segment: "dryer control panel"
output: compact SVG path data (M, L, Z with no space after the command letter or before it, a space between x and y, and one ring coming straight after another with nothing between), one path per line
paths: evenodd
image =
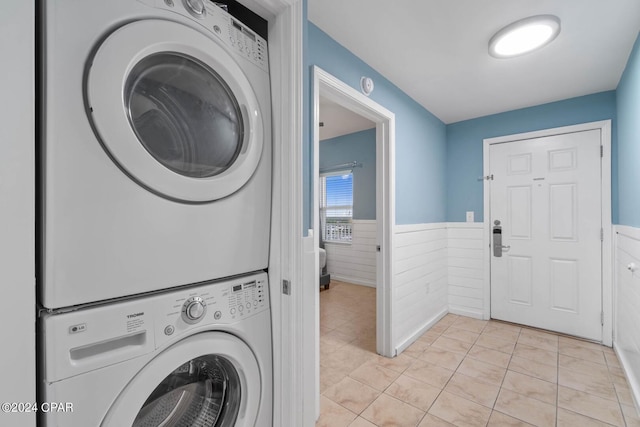
M179 14L201 25L216 36L227 48L230 52L240 56L250 61L268 73L268 53L266 40L233 16L210 1L198 0L138 0L149 6L174 12Z

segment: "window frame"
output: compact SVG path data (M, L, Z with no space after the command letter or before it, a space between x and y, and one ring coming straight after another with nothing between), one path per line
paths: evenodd
M320 182L319 214L320 221L319 221L321 237L320 237L322 242L332 244L336 244L351 245L353 241L353 223L354 201L355 196L354 187L354 175L352 169L343 169L319 174ZM327 206L326 197L327 199L326 182L326 178L334 176L343 176L346 175L351 175L351 204L343 206L349 206L351 215L347 217L338 217L341 218L348 218L347 224L349 229L348 238L336 239L327 239L327 232L326 228L327 222L327 215L326 217ZM325 213L323 216L323 210Z

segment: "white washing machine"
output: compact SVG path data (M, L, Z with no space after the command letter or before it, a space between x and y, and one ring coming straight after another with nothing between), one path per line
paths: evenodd
M50 0L42 2L43 42L42 214L41 303L48 308L68 307L266 269L268 263L271 196L271 120L267 41L208 0Z
M62 313L45 315L41 321L44 340L43 379L39 394L41 405L48 412L40 412L41 422L45 427L61 426L72 427L98 426L103 427L266 427L272 425L272 351L268 287L266 273L261 273L201 286L183 288L140 298Z

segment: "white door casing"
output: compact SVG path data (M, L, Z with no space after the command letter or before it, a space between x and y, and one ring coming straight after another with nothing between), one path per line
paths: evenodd
M312 425L315 420L315 405L313 401L313 384L307 381L307 374L311 368L304 342L304 287L312 285L305 280L305 270L310 268L303 253L305 240L303 233L303 191L302 146L300 142L303 138L303 31L305 19L303 0L240 0L241 3L268 18L269 22L269 62L271 82L273 131L273 198L269 276L272 314L274 401L273 425L285 427ZM288 281L291 291L288 296L282 292L284 279Z
M490 167L491 215L492 233L501 237L505 249L501 257L492 252L491 264L491 317L498 319L557 331L598 341L602 341L601 309L602 305L601 260L600 130L585 131L490 145ZM496 241L492 240L492 251L496 251Z
M377 252L376 263L376 314L376 349L379 354L390 357L395 356L395 343L392 326L393 312L391 285L393 274L393 241L395 218L395 114L375 102L330 74L315 65L313 71L313 122L314 130L313 153L313 181L314 195L319 193L319 98L320 94L334 102L376 123L376 204L377 242L381 249ZM313 354L314 369L316 374L315 394L316 410L319 415L319 264L315 261L314 282L313 289L304 288L311 296L305 299L309 313L313 307L313 329L305 329L305 335L314 337ZM313 238L314 261L318 259L319 236L320 230L318 215L319 208L318 198L314 196L312 210L314 212L313 229L309 236Z
M491 238L491 212L490 205L491 197L489 176L490 172L489 155L489 148L494 144L549 136L596 129L601 130L601 140L602 148L600 188L602 199L601 209L603 234L602 247L602 317L603 321L602 344L610 346L613 344L613 271L612 267L613 253L613 228L611 222L611 120L599 121L510 135L488 138L483 141L483 172L485 176L484 185L484 228L483 239L489 250L484 251L484 266L483 319L491 319L491 263L492 253L490 244Z
M395 135L395 114L315 65L313 69L314 83L314 155L314 190L318 194L319 160L319 130L317 124L319 120L319 99L320 95L376 123L376 202L377 240L381 250L377 252L376 268L377 294L377 352L390 357L395 355L391 335L391 298L389 289L391 284L393 223L395 225L395 175L394 171ZM315 247L318 247L319 226L318 215L314 215ZM319 212L318 199L314 197L313 212Z
M273 426L292 427L311 425L315 417L315 404L309 396L314 394L313 385L306 382L305 374L310 368L304 343L304 320L303 289L305 285L304 270L308 269L303 254L305 239L302 233L303 225L303 193L302 146L300 142L303 138L303 29L306 18L302 0L238 0L242 4L269 20L269 66L271 79L273 134L273 197L269 274L272 316L274 395ZM287 280L291 286L291 295L285 295L282 291L282 280Z

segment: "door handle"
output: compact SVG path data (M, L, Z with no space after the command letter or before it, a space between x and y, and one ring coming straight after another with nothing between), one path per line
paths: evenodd
M493 255L496 257L502 257L503 252L508 252L511 246L502 244L502 230L501 223L498 219L494 221L494 226L492 230L493 242Z

